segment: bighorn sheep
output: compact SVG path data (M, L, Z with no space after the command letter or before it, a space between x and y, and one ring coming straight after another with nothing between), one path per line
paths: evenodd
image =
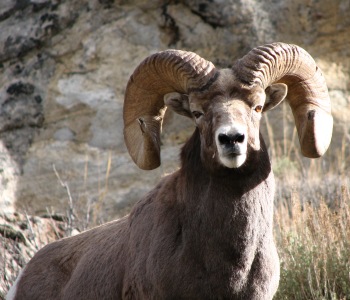
M303 155L312 158L321 156L329 146L333 123L327 87L322 73L308 53L298 46L281 43L274 43L253 49L229 69L216 69L212 63L191 52L168 50L149 56L135 70L127 85L124 110L124 132L127 148L135 163L142 169L154 169L160 165L160 133L166 106L194 120L196 129L182 149L180 169L162 179L157 186L136 204L129 216L46 246L37 253L27 265L8 299L225 299L271 299L277 290L279 279L279 261L273 238L273 214L274 180L267 149L259 132L260 115L280 103L286 96L293 112Z

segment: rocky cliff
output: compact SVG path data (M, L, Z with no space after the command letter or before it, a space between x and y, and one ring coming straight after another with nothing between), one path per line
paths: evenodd
M9 212L16 210L36 214L48 211L63 212L71 206L79 213L87 213L100 220L107 220L125 213L128 206L150 189L161 176L177 168L178 149L193 129L191 122L169 113L164 124L161 168L150 172L142 171L132 164L124 146L122 116L123 96L128 78L139 62L152 53L169 48L177 48L196 52L220 67L226 67L253 47L275 41L299 44L313 56L323 71L329 86L335 120L334 136L328 155L348 157L350 105L350 2L346 0L298 0L294 1L268 0L227 0L150 1L132 0L2 0L0 6L0 211ZM274 134L274 149L286 147L283 143L293 139L293 127L287 106L283 106L270 113L263 129L271 143ZM280 130L281 121L285 126Z

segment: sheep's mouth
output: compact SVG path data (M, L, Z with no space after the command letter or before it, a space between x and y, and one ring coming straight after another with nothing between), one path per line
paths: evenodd
M245 161L247 156L246 153L229 152L231 153L227 153L220 156L220 161L225 167L230 168L238 168L242 165L243 165Z
M235 158L241 155L241 153L229 153L225 155L226 157L234 159Z
M222 155L225 157L234 159L240 156L241 155L245 155L246 153L239 150L241 149L235 149L231 148L229 149L224 149L224 151L222 151Z

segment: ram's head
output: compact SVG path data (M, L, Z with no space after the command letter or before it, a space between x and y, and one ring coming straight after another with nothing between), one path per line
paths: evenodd
M124 109L124 134L127 147L135 163L142 169L154 169L160 165L160 135L163 118L167 105L180 114L193 118L199 130L201 138L202 159L215 161L224 167L237 168L243 165L250 150L260 150L259 127L261 114L279 104L286 96L293 113L303 156L314 158L323 155L330 143L333 123L328 92L324 77L312 58L307 52L298 46L279 43L275 43L253 49L241 59L235 62L231 69L216 69L212 63L205 60L194 53L176 50L169 50L151 55L141 63L130 78L126 91Z

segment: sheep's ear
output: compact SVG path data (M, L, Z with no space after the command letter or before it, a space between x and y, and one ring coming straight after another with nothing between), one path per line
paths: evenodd
M265 89L266 96L266 100L263 108L263 112L265 112L274 108L275 107L284 100L288 92L288 88L286 84L281 83L277 83L269 86Z
M192 115L190 111L188 95L182 94L176 92L172 92L165 95L164 96L164 103L175 112L179 114L187 117L192 118Z

